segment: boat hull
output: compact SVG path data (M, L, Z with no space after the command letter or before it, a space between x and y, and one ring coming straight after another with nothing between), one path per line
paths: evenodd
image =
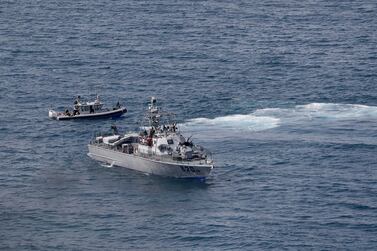
M61 115L54 111L49 110L49 117L58 120L65 120L84 119L91 119L102 118L115 117L119 117L123 114L127 112L127 109L125 108L118 108L120 109L106 111L102 112L93 113L89 114L82 114L73 116Z
M188 162L164 162L141 157L132 154L128 154L101 147L95 145L89 144L88 147L89 151L88 156L95 160L106 163L113 166L113 165L123 167L145 173L150 174L168 177L181 178L204 178L208 176L210 172L213 168L213 165L205 164L196 165Z

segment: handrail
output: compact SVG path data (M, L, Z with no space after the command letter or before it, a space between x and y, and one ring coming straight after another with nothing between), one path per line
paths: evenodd
M150 154L146 154L138 152L137 154L133 153L128 155L131 155L139 157L151 159L157 161L164 161L174 163L184 164L188 164L189 165L194 163L201 164L211 164L213 163L212 154L209 152L205 152L206 156L205 158L197 159L192 159L191 161L183 160L178 160L174 159L169 155L167 156ZM99 143L95 141L97 140L94 140L90 141L91 146L92 145L99 146L104 148L110 150L123 153L120 149L117 148L104 143ZM127 153L126 153L124 154L129 154ZM206 154L209 153L209 155Z

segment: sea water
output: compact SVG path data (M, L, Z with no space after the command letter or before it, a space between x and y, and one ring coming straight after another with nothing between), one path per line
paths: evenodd
M0 250L250 250L271 249L282 250L375 250L377 246L377 46L377 4L372 1L184 1L180 0L152 1L105 1L101 0L21 1L1 0L0 5ZM156 96L163 109L175 112L182 132L213 152L216 166L206 181L188 181L150 176L114 166L104 166L87 157L87 144L96 132L107 130L114 124L124 132L137 130L150 96ZM72 105L76 94L93 99L98 93L109 108L119 100L130 111L119 120L52 121L48 117L48 108L63 110Z

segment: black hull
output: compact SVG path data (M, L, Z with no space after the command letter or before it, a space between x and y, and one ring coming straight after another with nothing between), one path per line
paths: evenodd
M94 113L90 114L83 114L72 116L58 116L57 115L56 120L65 120L84 119L93 119L106 118L113 117L113 118L122 116L123 114L127 112L127 109L125 108L120 108L120 109L103 112Z

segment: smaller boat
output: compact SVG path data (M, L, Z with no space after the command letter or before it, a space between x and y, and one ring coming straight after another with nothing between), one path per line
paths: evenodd
M58 112L51 109L49 111L49 117L53 119L60 120L83 119L97 118L114 117L119 117L123 114L127 112L126 108L121 106L119 102L111 109L103 107L103 103L100 101L100 97L97 95L96 99L91 102L86 102L82 101L79 95L74 102L73 110L66 109L64 112Z

